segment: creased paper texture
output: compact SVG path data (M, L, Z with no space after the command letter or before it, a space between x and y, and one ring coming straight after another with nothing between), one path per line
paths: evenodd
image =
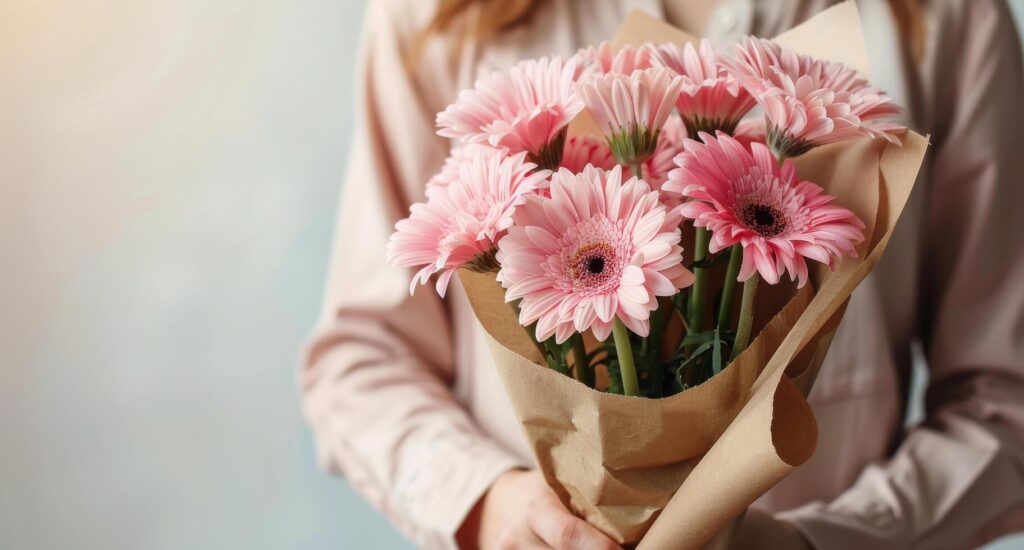
M814 454L818 429L806 399L851 292L879 260L910 193L927 146L927 139L913 132L904 133L901 146L865 139L817 148L795 160L800 178L816 182L867 224L858 257L840 260L831 271L822 265L811 272L811 282L799 291L787 284L762 287L755 327L762 328L748 349L718 375L699 386L661 400L602 393L539 365L536 351L504 299L504 291L491 275L460 271L460 279L487 334L494 359L543 475L564 503L583 518L622 544L637 544L640 549L700 549L730 525L756 499ZM866 55L855 3L847 2L825 11L777 39L802 53L842 62L867 75ZM655 41L685 42L693 38L641 12L632 13L612 41L617 46ZM582 117L570 127L573 133L589 132L593 123Z

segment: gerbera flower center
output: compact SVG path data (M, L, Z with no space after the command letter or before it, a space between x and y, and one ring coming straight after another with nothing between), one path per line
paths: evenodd
M559 241L558 252L551 256L544 269L552 279L555 287L561 292L581 296L591 296L613 292L618 288L623 271L634 254L629 232L623 229L623 222L614 222L600 213L565 231Z
M752 203L747 205L742 209L740 217L742 223L752 230L764 237L773 237L779 235L785 230L787 226L785 216L782 211L771 205L759 203Z
M587 243L576 249L573 253L567 266L567 276L576 288L593 288L601 286L609 280L612 274L606 267L615 261L616 254L615 249L611 244L604 242Z

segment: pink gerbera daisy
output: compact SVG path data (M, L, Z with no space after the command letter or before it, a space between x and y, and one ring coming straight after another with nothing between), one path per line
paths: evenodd
M651 68L634 72L628 75L616 74L595 75L582 80L576 87L587 110L604 133L614 156L619 163L633 165L646 160L655 152L658 134L672 111L682 85L682 78L668 70Z
M477 151L481 152L486 156L508 156L506 149L493 147L485 144L473 143L460 144L452 149L439 172L429 179L426 185L428 189L435 187L445 187L458 179L461 165L468 159L470 159Z
M756 103L753 97L742 87L738 81L727 73L718 61L718 55L708 40L701 40L697 48L691 42L684 45L668 43L658 45L650 44L644 48L651 52L651 65L657 67L663 67L673 71L683 77L683 86L675 104L693 138L701 131L712 132L719 130L731 133L739 121Z
M601 73L630 74L635 71L650 68L650 52L645 48L637 48L627 45L622 47L617 51L613 51L609 42L602 42L597 48L591 47L579 50L576 55L594 62L600 69Z
M736 244L742 245L743 255L738 280L745 281L756 271L770 284L777 284L782 273L787 272L803 286L808 278L807 258L831 265L834 258L844 255L856 256L855 245L863 241L863 224L851 211L831 203L835 199L811 182L797 180L793 160L786 160L781 167L765 145L755 142L748 149L725 133L719 132L716 138L704 133L700 136L703 143L687 139L685 151L675 159L680 168L672 171L666 189L693 199L682 206L682 213L698 227L707 227L712 233L709 251L715 253Z
M592 165L598 168L609 170L617 165L605 140L592 135L583 134L568 137L562 157L561 166L573 173L579 173L588 165Z
M902 112L889 95L871 86L851 69L840 63L818 60L768 40L749 37L740 45L736 45L734 58L723 57L722 64L763 106L768 123L767 138L769 146L778 156L798 156L813 147L859 137L881 138L898 144L899 140L891 133L904 129L900 125L879 120L897 116Z
M443 297L450 279L457 269L465 267L479 271L496 271L498 267L494 259L495 245L511 225L513 212L529 195L547 187L548 170L535 171L535 164L525 162L526 152L512 156L494 155L478 148L458 164L458 177L445 186L434 186L427 190L427 202L412 205L409 217L398 222L387 246L387 261L393 267L410 267L419 268L410 285L410 292L414 291L417 284L425 284L432 275L440 273L436 285L437 292Z
M608 338L616 318L637 335L647 336L649 329L649 315L657 306L656 296L670 296L692 282L692 275L683 265L679 226L682 216L659 203L658 195L636 177L622 183L620 166L608 172L589 166L578 175L562 169L552 177L550 198L531 196L515 213L515 224L500 242L497 257L502 266L497 278L505 288L507 301L520 300L520 323L526 326L537 321L536 338L542 341L554 334L558 343L564 342L575 332L591 330L600 341Z
M487 142L494 146L506 147L511 153L526 152L544 168L557 167L565 137L565 130L570 121L583 109L583 104L574 92L575 81L594 69L593 64L574 58L564 62L559 57L545 57L540 59L523 61L507 72L494 72L491 77L477 81L474 88L460 93L458 100L437 116L438 133L443 136L470 142Z

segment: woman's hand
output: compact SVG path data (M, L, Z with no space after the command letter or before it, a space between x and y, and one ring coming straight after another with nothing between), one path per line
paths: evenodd
M458 532L457 537L460 547L485 550L549 549L558 550L622 550L619 546L598 530L573 514L566 509L537 471L509 471L500 477L474 508Z
M812 547L799 531L791 525L781 521L766 513L751 509L746 514L741 526L737 546L738 550L758 549L767 548L782 550L812 550Z

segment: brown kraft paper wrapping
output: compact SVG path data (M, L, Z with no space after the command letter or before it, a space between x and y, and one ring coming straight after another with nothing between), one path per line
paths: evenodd
M832 271L822 266L811 271L811 282L798 291L791 285L761 286L759 304L755 327L762 327L750 346L720 374L701 385L662 400L601 393L538 364L539 356L504 299L504 291L491 275L460 271L460 278L486 334L495 362L546 481L574 512L618 542L643 549L699 549L729 527L751 503L814 453L818 428L806 399L851 292L879 260L909 195L927 146L927 139L910 131L902 135L902 146L864 139L818 148L796 159L798 177L818 183L867 224L859 256L838 261ZM800 52L845 63L868 75L858 13L852 1L823 12L776 39ZM693 40L688 35L639 11L628 16L613 41L614 45ZM590 123L583 119L573 123L572 132L589 131Z

